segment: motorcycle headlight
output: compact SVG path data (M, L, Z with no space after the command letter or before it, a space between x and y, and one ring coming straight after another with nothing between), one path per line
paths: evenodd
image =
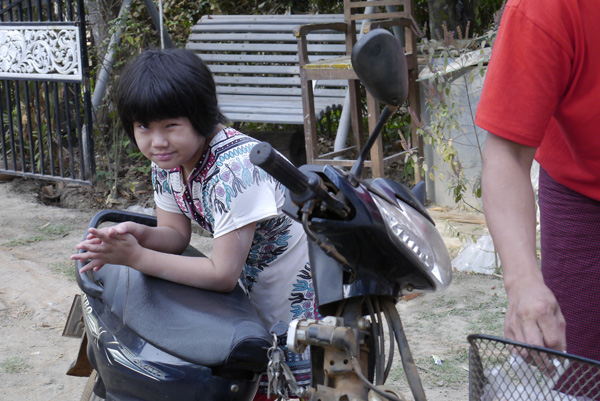
M407 248L414 254L421 263L414 267L430 278L435 285L434 291L441 290L450 284L452 273L451 262L445 245L441 236L436 228L428 219L413 208L400 200L396 199L397 205L391 204L377 195L371 194L385 222L388 233L396 242L400 246Z

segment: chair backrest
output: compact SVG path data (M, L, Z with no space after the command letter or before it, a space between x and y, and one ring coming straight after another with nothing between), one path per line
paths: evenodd
M414 15L413 0L372 0L368 1L362 0L344 0L344 17L347 22L367 20L375 20L401 18L409 18Z
M414 0L344 0L344 19L346 23L350 25L349 31L354 33L354 35L348 35L347 50L351 52L357 37L357 24L364 34L373 28L385 28L390 29L402 44L409 59L409 69L416 68L416 36L412 28L415 23L414 16Z
M349 32L347 46L347 51L350 52L357 40L357 25L365 32L371 28L366 28L369 24L379 21L395 21L402 20L409 21L414 16L414 5L413 0L344 0L344 20L349 26ZM392 27L394 34L412 54L413 51L414 39L409 29L403 29L399 26L396 26L392 23L387 26L388 28ZM408 22L401 24L407 27ZM409 38L405 37L408 33Z

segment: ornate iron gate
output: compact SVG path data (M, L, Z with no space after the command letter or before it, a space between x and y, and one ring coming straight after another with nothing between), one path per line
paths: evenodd
M87 51L84 4L84 0L0 0L0 114L2 118L0 129L0 173L54 180L92 184L95 174L91 97Z

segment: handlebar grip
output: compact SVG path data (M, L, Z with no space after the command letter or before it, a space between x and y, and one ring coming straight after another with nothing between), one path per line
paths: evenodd
M263 169L282 184L294 194L303 194L310 191L309 179L298 169L280 154L267 142L261 142L254 146L250 154L250 161L255 165Z

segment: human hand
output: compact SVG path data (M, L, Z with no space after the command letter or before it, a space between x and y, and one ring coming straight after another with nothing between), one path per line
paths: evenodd
M90 240L96 238L94 234L92 234L92 230L107 234L112 237L129 233L133 235L139 242L143 234L144 226L140 224L132 222L124 222L113 226L97 229L93 229L88 230L88 235L86 236L86 240Z
M505 319L505 336L510 339L528 344L550 348L560 351L566 351L566 337L565 330L566 324L556 299L554 295L541 279L524 279L516 281L507 289L508 307Z
M69 259L84 262L89 260L90 262L80 269L80 273L90 270L96 271L103 267L105 263L131 265L136 259L135 254L141 247L132 231L135 232L135 228L125 223L101 229L94 228L90 228L86 239L77 245L75 248L82 252L72 255Z

